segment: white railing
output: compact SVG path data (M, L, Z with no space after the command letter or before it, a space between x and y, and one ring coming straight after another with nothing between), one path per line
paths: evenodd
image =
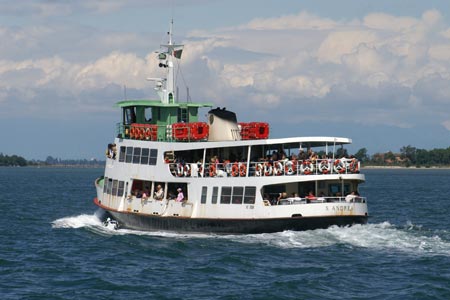
M307 160L288 160L251 162L247 164L246 162L203 163L170 163L169 168L172 174L177 177L259 177L282 176L315 175L344 174L354 174L359 173L360 167L360 162L355 158L344 158L340 159L319 159L315 161Z

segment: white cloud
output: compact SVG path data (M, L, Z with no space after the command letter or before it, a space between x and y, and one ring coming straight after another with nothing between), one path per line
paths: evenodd
M450 115L450 108L446 104L450 96L450 38L441 15L437 10L425 11L420 18L401 17L380 13L369 14L361 20L336 21L303 12L282 17L252 20L240 26L207 31L193 31L188 35L181 63L183 75L190 85L191 96L197 100L216 101L229 107L243 105L269 117L275 107L282 115L292 115L297 122L302 122L307 118L297 118L298 112L307 106L310 118L340 121L350 107L358 112L352 121L385 124L406 128L418 121L417 112L428 112L430 122L446 122L444 115ZM118 99L122 96L121 87L125 86L136 93L153 97L151 84L144 78L159 76L156 57L151 51L157 49L161 36L145 43L147 36L135 33L92 32L80 27L78 32L72 32L70 27L54 28L44 26L33 28L14 28L0 27L0 37L7 42L0 45L0 57L8 57L0 62L0 99L4 113L19 103L40 103L51 107L53 102L72 101L82 111L99 111L104 100L99 93ZM122 1L114 1L103 7L103 1L95 1L89 9L107 12L121 5ZM58 100L47 97L49 92L59 95ZM72 40L73 44L57 42ZM330 107L334 113L330 117Z

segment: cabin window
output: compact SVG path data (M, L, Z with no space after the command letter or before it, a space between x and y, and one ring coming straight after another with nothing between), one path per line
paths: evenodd
M231 203L232 187L222 187L222 190L220 203L223 204L229 204Z
M332 196L338 196L338 193L340 193L342 197L343 196L348 195L346 194L350 193L350 184L344 184L344 192L341 191L342 185L343 184L337 183L335 184L329 184L329 195Z
M202 188L201 203L204 204L206 203L207 195L207 188L208 187L204 186Z
M244 204L255 204L256 191L256 187L245 187L244 202Z
M133 147L127 147L126 152L126 163L131 163L132 159Z
M109 178L108 181L107 194L111 195L112 193L112 185L113 179Z
M141 157L140 163L143 164L148 164L149 160L149 149L147 148L142 148Z
M107 193L107 187L108 177L106 177L104 178L103 187L103 193Z
M212 197L211 202L212 200L212 204L217 204L218 192L218 187L213 187Z
M140 162L141 148L137 147L135 149L134 147L133 162L133 163L138 164Z
M117 196L122 197L124 193L124 181L119 181L118 190Z
M121 146L120 148L119 155L119 162L124 162L125 160L126 147L125 146Z
M112 195L115 196L117 195L118 187L118 180L113 180Z
M158 150L156 149L150 149L150 153L149 164L152 165L156 165L157 161Z
M242 187L234 187L233 190L232 203L235 204L242 204L243 200L243 196L244 188Z

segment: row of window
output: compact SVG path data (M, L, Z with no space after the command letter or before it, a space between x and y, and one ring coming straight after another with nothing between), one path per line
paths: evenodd
M124 181L115 180L110 178L105 177L104 181L103 192L110 195L122 197L124 193Z
M156 165L157 161L158 150L154 149L135 147L129 147L121 146L119 154L119 162L123 162L137 164L143 164Z
M226 186L221 188L220 204L255 204L256 192L256 187L250 186L243 187L239 186L231 187ZM211 200L211 204L217 204L219 192L219 187L213 187L212 191ZM208 189L207 185L202 187L201 203L205 204L207 200L207 193Z
M221 188L220 204L255 204L256 192L256 187L252 186L248 186L244 187L239 186L231 187L226 186ZM109 195L121 197L124 195L124 188L125 184L124 181L121 181L110 178L105 177L104 182L103 192ZM212 188L211 203L213 204L217 204L219 196L219 187L216 186ZM201 203L205 204L207 200L208 186L202 186Z

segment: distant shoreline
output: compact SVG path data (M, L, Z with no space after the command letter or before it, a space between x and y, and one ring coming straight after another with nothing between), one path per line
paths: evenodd
M439 169L450 169L450 166L438 166L420 167L412 166L408 167L404 166L362 166L361 169L403 169L420 170Z

